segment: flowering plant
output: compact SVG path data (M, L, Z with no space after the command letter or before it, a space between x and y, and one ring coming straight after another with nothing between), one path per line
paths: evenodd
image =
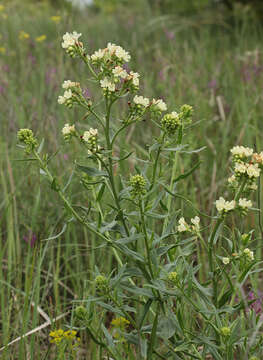
M229 225L232 218L243 218L252 208L252 201L248 198L257 187L257 181L263 167L263 153L255 153L252 149L237 145L231 150L233 162L232 170L233 174L228 180L230 201L220 197L215 203L217 214L211 217L194 208L195 215L188 223L182 215L182 202L193 207L191 201L176 191L178 183L193 173L201 163L197 163L190 169L179 175L178 161L185 151L184 138L191 125L193 109L188 105L183 105L176 111L169 111L163 99L150 99L138 94L140 83L140 75L124 66L130 59L130 54L121 47L111 43L89 56L77 32L64 34L62 46L70 57L81 59L86 65L94 81L101 91L101 99L93 101L84 97L81 83L69 80L63 83L64 94L59 96L58 103L69 108L79 106L86 111L85 119L89 124L89 130L82 131L78 124L66 124L62 130L63 139L69 143L78 142L82 148L85 162L76 164L84 190L88 192L90 207L74 207L67 195L68 186L62 186L51 172L49 166L50 157L41 156L41 147L30 129L21 129L18 133L18 138L24 145L26 153L31 153L38 162L42 174L61 199L71 216L95 235L100 246L110 248L117 262L110 273L104 276L103 267L95 268L93 276L87 280L91 283L89 296L74 302L72 328L88 334L90 340L96 343L101 358L122 359L209 359L232 359L236 356L260 356L262 340L257 331L258 318L252 311L248 314L243 287L248 278L252 276L259 263L250 247L254 231L245 234ZM123 132L133 126L142 126L142 120L150 121L158 128L159 134L145 150L143 159L133 158L137 162L131 175L121 172L121 162L130 160L133 156L133 151L117 156L115 150ZM119 122L113 119L112 110L116 103L127 99L127 107ZM246 336L241 336L238 329L242 326L246 328ZM104 105L103 113L99 113L101 101Z

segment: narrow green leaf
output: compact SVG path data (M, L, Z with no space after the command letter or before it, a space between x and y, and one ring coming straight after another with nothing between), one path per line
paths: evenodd
M104 192L106 185L105 183L102 183L100 187L99 193L98 194L96 198L96 201L100 202L101 199L104 193Z
M201 163L201 161L200 161L194 165L190 170L183 174L182 174L175 179L174 182L174 183L178 182L178 181L186 178L192 174L199 166Z
M87 166L76 164L76 168L81 171L89 175L90 176L95 176L93 177L99 176L103 176L107 177L108 176L107 172L99 170L95 168L92 168Z

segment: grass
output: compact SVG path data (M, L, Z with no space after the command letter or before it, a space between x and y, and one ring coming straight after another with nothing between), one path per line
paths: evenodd
M60 85L64 79L78 80L83 69L72 60L68 61L60 48L61 38L64 33L75 29L82 34L89 47L89 52L104 46L110 41L122 45L133 54L132 68L142 73L143 93L150 97L162 97L176 108L187 102L195 108L195 120L200 126L193 127L188 139L196 149L206 147L200 154L189 155L179 160L179 172L183 172L192 167L198 156L202 161L201 166L188 181L179 186L179 190L194 202L201 211L211 213L216 195L224 193L223 183L228 175L226 166L229 156L229 149L236 144L243 144L262 151L262 96L263 60L262 29L256 24L244 19L233 25L224 20L211 17L209 23L202 15L184 19L178 16L152 14L148 8L142 13L126 11L112 15L58 11L46 6L20 6L12 2L6 9L0 23L0 46L5 48L0 55L0 104L1 108L0 119L0 182L1 186L0 201L0 257L2 265L0 269L0 302L1 342L2 346L64 313L62 318L56 322L56 326L71 322L69 312L73 300L85 298L86 289L90 286L88 280L94 272L94 267L102 262L96 255L98 243L96 238L77 226L74 220L68 223L67 229L63 228L67 216L56 195L52 196L46 183L41 181L34 164L25 161L16 146L16 133L18 129L26 127L32 128L40 138L45 138L45 151L51 153L60 150L51 165L59 171L59 181L66 181L74 170L68 145L64 145L60 132L63 125L71 119L81 118L84 114L76 110L69 111L62 109L57 103L57 97L61 92ZM48 326L1 350L1 359L44 359L43 354L48 351L48 333L54 326L52 322ZM122 154L127 144L139 154L144 154L143 144L156 135L148 122L142 124L131 134L124 134L125 147L115 149ZM77 204L83 201L88 205L89 199L79 189L79 177L75 176L71 189L73 201ZM79 358L97 359L94 347L82 353ZM106 274L112 267L113 260L105 251L104 269ZM247 229L258 223L257 215L251 215L243 229ZM49 18L58 13L62 18L58 25ZM192 215L191 209L178 202L185 214ZM19 39L20 30L29 34L29 39ZM46 35L46 40L37 43L35 39L41 35ZM91 93L93 89L86 75L87 87ZM130 172L134 166L131 161L125 171ZM256 250L261 254L260 238ZM77 146L74 154L80 154ZM254 287L260 287L256 280Z

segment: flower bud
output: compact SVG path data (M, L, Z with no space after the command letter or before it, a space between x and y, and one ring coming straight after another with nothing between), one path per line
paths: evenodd
M191 122L191 118L192 116L193 110L192 106L185 104L184 104L180 109L179 117L182 123L189 123Z
M178 282L178 276L177 272L173 271L174 272L170 272L167 277L170 282L174 285L176 285Z
M221 335L227 337L230 335L231 331L232 330L228 327L222 327L220 330Z
M17 134L17 136L18 140L26 145L26 153L29 153L39 144L34 136L33 131L29 129L20 129Z
M84 306L80 305L81 306L76 307L74 313L75 317L80 320L85 320L87 318L88 312L88 311Z
M142 175L135 175L130 178L130 186L132 187L131 192L132 197L134 198L138 196L139 197L145 194L146 192L146 188L145 190L146 185L146 181Z
M164 132L166 132L169 136L173 136L176 132L178 128L181 124L180 117L179 119L179 114L175 112L170 113L165 115L164 116L161 121L161 125Z
M107 294L109 291L109 282L107 278L103 275L98 275L95 279L96 288L99 293L103 295Z

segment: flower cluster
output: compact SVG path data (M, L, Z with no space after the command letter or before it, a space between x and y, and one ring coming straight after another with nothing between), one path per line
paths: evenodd
M63 96L59 96L58 99L58 103L60 104L64 104L70 108L73 106L72 95L73 95L71 90L69 89L64 92Z
M87 131L85 131L82 137L83 141L87 144L91 153L94 153L98 151L99 150L98 143L98 130L96 129L91 128Z
M223 257L222 260L223 264L226 265L230 263L230 258L228 257Z
M123 329L130 324L130 321L123 317L118 317L116 318L111 321L111 325L115 327L121 328Z
M192 106L186 104L182 106L181 105L180 111L179 113L175 112L175 111L171 113L164 115L164 116L161 121L161 125L163 129L169 136L173 136L176 132L179 127L186 124L191 122L191 118L192 116L193 110Z
M161 99L157 99L153 98L152 103L151 110L157 109L155 110L162 112L167 110L167 106L165 102Z
M65 140L68 141L76 134L75 127L74 123L73 125L65 124L62 130L62 133Z
M246 215L247 211L252 207L252 201L250 200L245 199L247 198L240 198L238 202L238 205L240 209L242 214L245 215Z
M38 144L38 143L31 129L20 129L17 134L17 136L18 140L26 145L25 151L27 152L25 153L30 153Z
M256 179L260 176L261 170L263 167L263 152L259 153L253 153L253 149L248 147L240 146L234 146L231 151L233 158L233 167L234 173L228 180L229 185L234 188L236 188L246 179L246 186L244 189L244 191L256 190L257 188Z
M237 162L237 160L242 160L242 159L250 157L253 153L253 149L247 147L241 146L234 146L230 151Z
M50 339L50 343L54 343L54 344L58 345L62 342L65 341L74 347L77 346L80 339L81 338L77 337L77 332L74 330L69 330L65 331L61 329L59 329L49 333Z
M82 34L78 34L75 30L73 33L67 33L63 35L63 39L62 46L71 57L75 57L79 55L82 55L84 51L83 44L78 40L79 38Z
M125 318L121 316L112 320L111 323L113 330L113 337L118 340L124 343L125 339L122 335L123 331L124 333L125 331L130 324L130 321Z
M245 256L248 261L253 261L254 259L254 255L253 250L252 252L249 248L245 248L243 251L243 255Z
M91 60L93 64L100 65L104 64L108 62L113 62L116 64L122 65L127 62L129 62L131 57L130 56L128 52L126 51L120 46L110 43L108 43L106 48L97 50L94 54L91 55Z
M74 314L78 320L85 320L87 318L88 312L87 308L83 307L85 306L80 305L75 308Z
M129 53L120 46L110 43L108 43L106 48L97 50L90 56L90 60L91 64L95 66L98 70L97 75L100 81L100 85L103 90L104 96L109 97L115 96L119 93L120 95L124 94L129 91L132 92L139 90L139 79L140 75L136 72L130 71L126 68L124 64L130 61L130 57Z
M230 201L226 201L223 197L221 197L215 202L216 206L218 212L224 214L233 210L235 210L234 209L236 205L236 201L234 200Z
M193 217L195 218L191 218L191 223L193 224L189 225L185 220L184 217L181 217L178 222L179 222L179 224L177 228L178 232L186 232L199 233L200 229L200 218L197 216Z
M96 290L97 290L99 294L104 295L106 295L109 291L109 280L103 275L98 275L95 279Z
M220 330L221 335L225 337L228 337L231 333L231 329L228 327L222 327Z
M137 175L132 176L130 179L131 192L131 196L134 198L136 197L140 197L146 193L146 181L142 175L137 174Z
M174 135L176 132L181 123L180 120L179 114L177 112L174 112L167 114L162 118L161 123L162 129L170 136Z
M235 209L239 210L242 215L246 215L248 210L248 209L252 208L252 201L244 197L239 197L240 195L247 194L252 190L257 189L256 179L260 176L263 165L263 152L259 154L253 153L253 149L248 147L240 146L234 146L231 150L233 162L233 166L234 174L228 178L228 183L236 192L239 188L238 193L237 200L227 201L221 196L215 203L218 211L222 216Z
M65 89L63 96L59 96L58 98L58 102L59 104L63 104L70 108L72 107L74 103L80 103L83 97L81 92L81 88L79 83L75 82L72 82L71 80L67 80L63 82L62 87L64 89Z
M178 285L178 276L177 272L173 271L169 273L167 277L167 278L171 285Z
M231 259L228 257L222 257L222 259L221 259L224 265L228 265L232 260L244 260L246 264L246 262L250 262L254 260L254 252L249 249L250 248L245 248L237 253L233 253L232 255L232 259Z

